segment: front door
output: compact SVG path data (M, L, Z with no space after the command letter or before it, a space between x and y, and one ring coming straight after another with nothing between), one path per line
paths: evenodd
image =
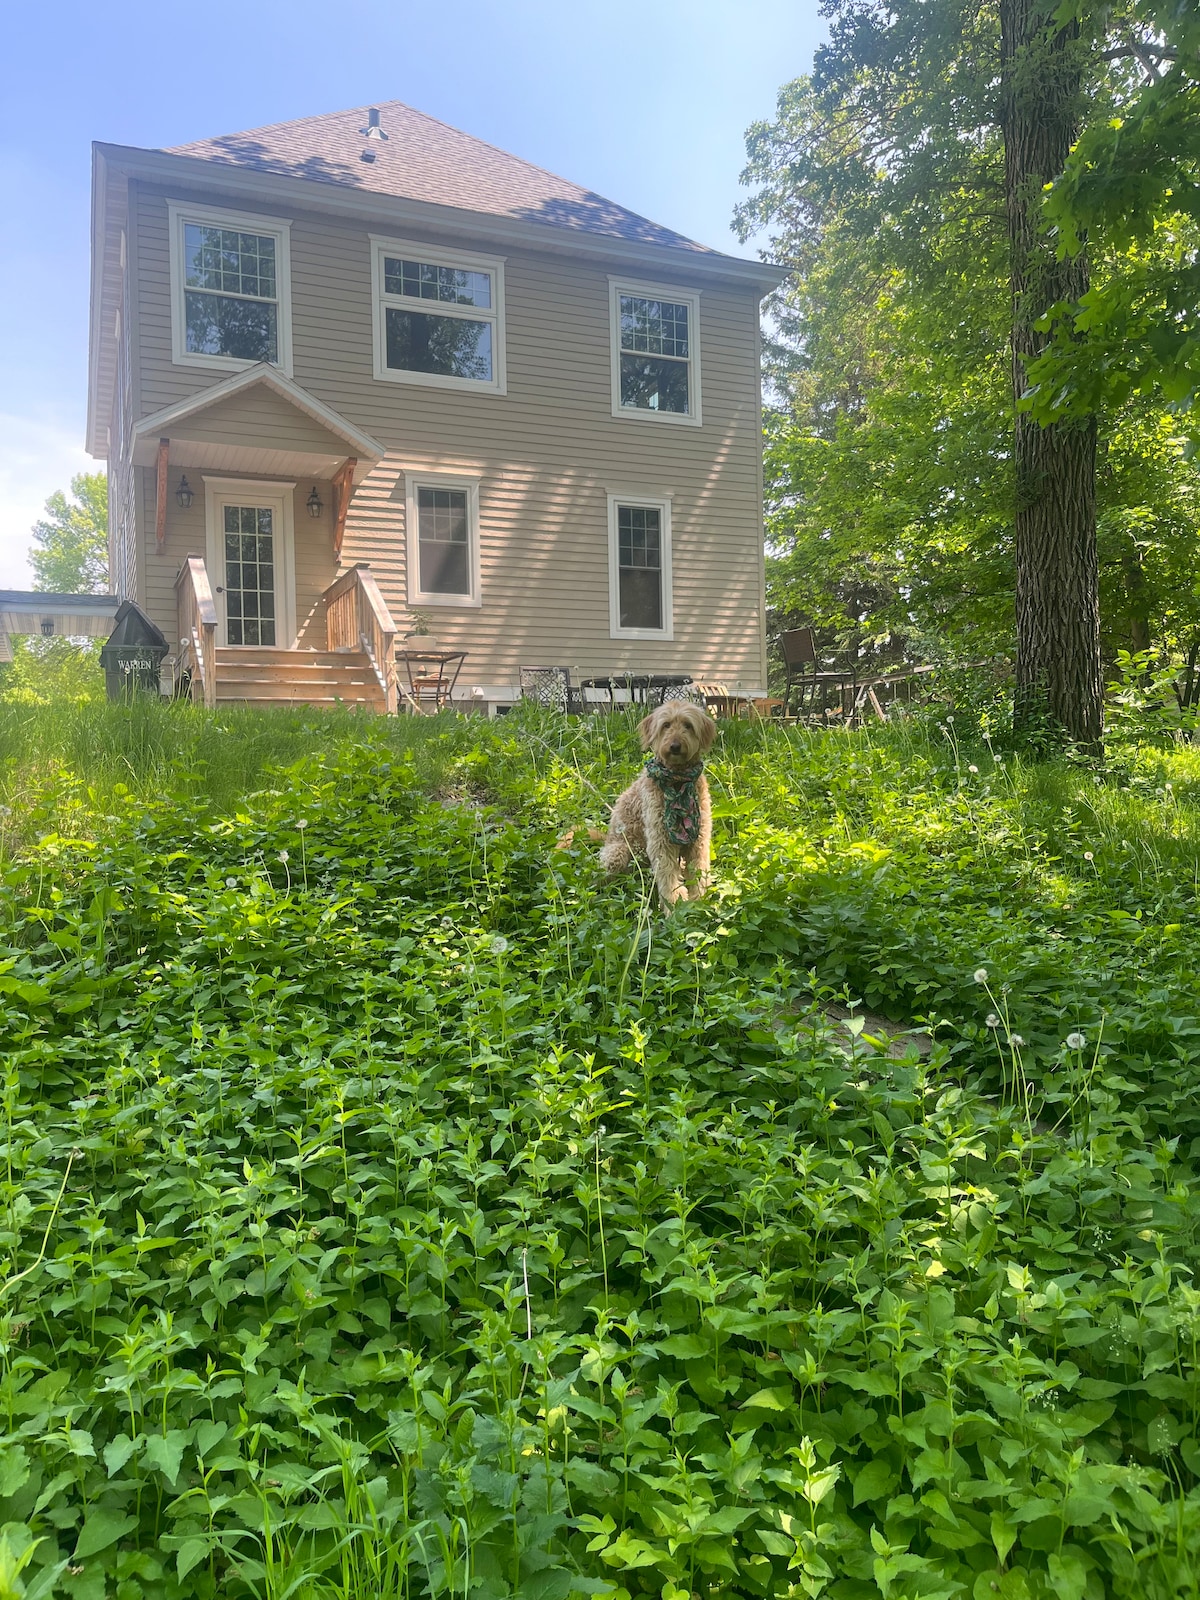
M218 641L229 646L290 648L295 642L295 605L292 552L291 485L261 484L231 480L205 480L208 493L208 569L219 616Z

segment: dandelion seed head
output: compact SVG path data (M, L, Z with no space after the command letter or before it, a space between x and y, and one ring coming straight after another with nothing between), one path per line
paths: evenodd
M1025 1043L1024 1037L1019 1034L1012 1034L1010 1037L1011 1044L1015 1047L1023 1047Z
M225 880L225 884L227 888L235 888L237 885L237 879L233 877L227 877Z
M289 859L289 853L286 849L279 851L278 858L280 862L286 864Z
M508 949L508 940L502 935L495 935L490 942L490 948L493 954L500 955L505 953Z
M985 1020L985 1025L990 1029L995 1029L999 1028L1001 1018L995 1013L990 1011Z
M1069 1050L1076 1051L1080 1051L1084 1049L1087 1041L1085 1036L1082 1032L1074 1031L1066 1036L1065 1044Z
M302 831L308 827L308 818L299 818L296 823L296 828Z
M980 967L974 971L974 979L975 983L982 985L987 983L989 974L986 968Z
M974 764L969 764L968 769L969 773L974 774L978 774L979 770L978 766Z
M1090 862L1094 861L1094 854L1090 851L1085 851L1083 858L1086 861Z

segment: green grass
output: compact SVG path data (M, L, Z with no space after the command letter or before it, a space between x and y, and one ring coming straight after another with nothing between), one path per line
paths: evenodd
M0 706L3 1099L0 1103L0 1596L315 1600L439 1596L957 1596L1071 1600L1200 1594L1200 1293L1196 1292L1199 1038L1196 920L1200 762L1192 750L1123 749L1103 782L1084 766L1028 766L914 727L829 734L730 724L711 760L717 843L714 893L665 922L638 876L605 885L589 848L555 851L558 835L603 815L639 761L632 719L382 720L157 706ZM933 1057L893 1059L869 1032L836 1030L821 1007L837 995L933 1029Z

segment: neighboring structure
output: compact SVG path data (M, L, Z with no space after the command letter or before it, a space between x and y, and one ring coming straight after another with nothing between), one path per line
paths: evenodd
M88 449L109 463L111 586L139 603L177 645L175 664L207 698L394 701L393 645L419 609L444 648L468 651L459 692L515 684L519 664L563 663L582 674L674 671L757 686L765 683L758 304L782 271L715 252L395 102L156 151L97 145L94 152L93 266Z
M24 636L84 638L107 638L112 631L119 604L118 598L111 594L72 594L44 591L0 590L0 664L12 661L10 636Z

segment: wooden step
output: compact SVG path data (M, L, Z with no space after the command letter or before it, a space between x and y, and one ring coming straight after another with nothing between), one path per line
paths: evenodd
M264 705L356 706L380 712L384 711L384 696L369 657L363 651L291 650L273 647L219 647L216 653L216 697L219 703L242 703Z
M338 665L365 665L370 660L364 651L341 651L293 649L274 647L252 647L218 646L215 654L219 665L252 662L273 666Z

